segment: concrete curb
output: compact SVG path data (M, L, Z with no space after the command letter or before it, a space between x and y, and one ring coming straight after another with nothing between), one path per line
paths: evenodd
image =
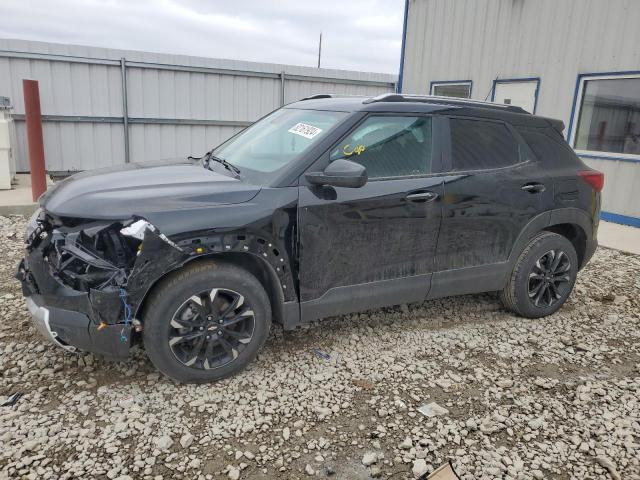
M17 215L29 216L35 211L37 207L36 202L31 204L15 205L0 205L0 216Z

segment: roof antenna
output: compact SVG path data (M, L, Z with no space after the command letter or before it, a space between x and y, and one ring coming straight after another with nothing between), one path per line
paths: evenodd
M495 79L491 87L484 100L486 102L493 91L495 87L497 81L499 77L499 74Z
M321 65L321 58L322 40L322 32L320 32L319 41L318 53L318 57L317 68L319 69Z

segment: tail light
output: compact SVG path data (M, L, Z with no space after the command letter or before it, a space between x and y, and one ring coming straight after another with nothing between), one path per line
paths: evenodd
M587 171L582 171L578 172L578 176L590 185L594 190L598 192L602 190L604 185L604 173L594 170L589 170Z

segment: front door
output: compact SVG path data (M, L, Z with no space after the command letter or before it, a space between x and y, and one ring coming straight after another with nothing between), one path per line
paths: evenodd
M497 103L513 105L518 106L530 113L535 113L536 101L538 93L539 84L538 80L517 80L513 81L496 81L493 101Z
M439 168L440 154L434 140L434 124L440 123L429 116L405 115L370 115L308 170L321 171L332 161L344 157L367 167L369 180L362 188L347 188L307 185L302 176L299 188L299 241L300 251L299 280L301 304L301 317L305 320L381 306L424 300L429 288L441 215L442 178L431 173Z

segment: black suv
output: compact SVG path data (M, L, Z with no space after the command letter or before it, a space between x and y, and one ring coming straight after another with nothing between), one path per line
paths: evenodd
M372 98L316 95L274 111L202 157L79 173L57 184L40 198L40 207L27 226L27 253L17 272L37 327L51 340L68 350L87 350L114 357L125 357L134 343L142 341L150 360L166 375L182 382L205 382L236 373L253 360L266 340L272 319L288 330L308 321L339 314L460 294L498 291L506 307L524 317L542 317L558 310L571 292L577 273L595 252L603 174L586 167L562 138L563 122L530 115L518 107L446 98L388 94Z

